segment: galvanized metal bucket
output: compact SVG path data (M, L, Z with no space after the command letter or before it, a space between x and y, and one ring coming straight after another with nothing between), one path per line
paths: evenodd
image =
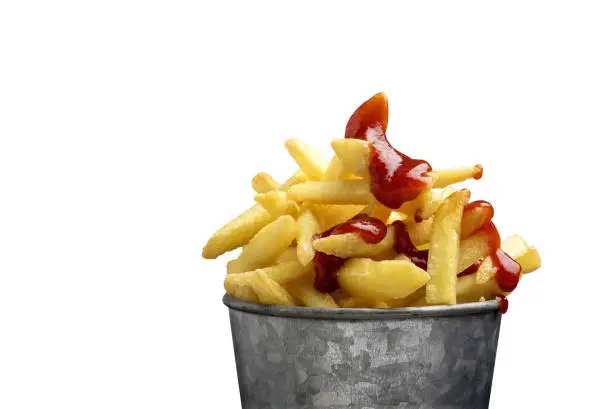
M348 408L355 409L418 408L423 409L488 409L501 317L496 301L456 305L390 309L324 309L259 305L238 300L226 295L223 300L229 308L235 355L242 405L243 409L324 409Z

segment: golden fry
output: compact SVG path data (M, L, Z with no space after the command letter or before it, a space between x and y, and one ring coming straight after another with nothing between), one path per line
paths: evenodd
M228 274L239 273L252 270L272 264L291 244L297 235L297 224L291 216L285 215L280 217L273 222L263 228L251 239L237 259L230 261L227 266Z
M426 292L426 299L429 304L456 304L455 286L457 279L459 257L461 220L464 206L469 198L469 190L461 190L451 195L440 207L434 216L432 236L431 237L427 270L432 279L427 283Z
M311 180L321 180L327 168L327 161L316 152L303 142L296 138L286 140L285 145L286 149L298 165L304 174Z
M273 217L260 205L256 204L228 223L214 233L207 243L202 252L203 257L209 259L213 259L226 252L244 245L250 241L257 232L272 221Z
M340 160L335 154L326 169L321 180L326 181L331 181L340 180L345 173L345 171L341 160Z
M517 257L516 260L521 266L523 275L532 272L537 269L541 266L541 260L537 250L535 247L529 247L527 251L523 254Z
M316 217L314 215L310 209L305 209L300 215L297 220L298 227L297 244L297 257L301 264L305 266L311 263L314 257L315 250L314 252L312 241L314 235L320 232L320 227Z
M298 202L305 201L314 203L331 204L361 204L366 205L373 201L373 196L370 191L370 186L368 182L364 180L348 180L344 181L324 181L326 182L316 181L306 182L292 186L288 191L289 198Z
M291 261L289 262L281 263L276 265L259 269L256 271L262 271L279 284L285 284L307 275L310 270L297 261ZM254 272L248 272L246 273L239 273L242 274L250 274Z
M448 186L452 184L459 183L469 179L475 179L477 180L481 178L483 173L483 169L481 165L476 165L474 166L448 169L438 170L433 171L439 176L433 187L442 188Z
M476 262L488 256L490 248L489 247L489 240L485 232L480 232L462 240L461 239L460 245L458 271L460 273Z
M334 301L333 297L329 294L319 292L314 288L311 280L305 280L298 280L291 283L287 286L291 294L300 301L305 307L318 308L339 308L338 304Z
M252 182L252 186L254 190L258 193L265 193L279 189L280 185L267 173L261 172L253 177Z
M369 142L356 139L337 139L332 141L332 148L342 163L345 170L354 174L360 177L366 177L369 173L369 162L370 146Z
M364 211L364 205L335 205L311 204L309 208L315 216L320 226L320 231L326 230L336 225L344 222L350 219L356 215Z
M258 303L259 299L253 289L251 288L250 281L241 276L241 274L227 275L224 282L225 291L231 296L238 299L249 302Z
M287 199L287 193L282 191L269 191L271 192L257 194L254 199L267 210L274 219L284 214L288 214L294 217L297 217L299 210L299 206L293 201Z
M264 272L260 270L256 270L252 275L249 275L250 284L254 291L256 293L260 303L271 305L278 305L295 306L296 304L293 298L280 284L273 280Z
M354 297L376 300L388 300L406 297L427 283L429 276L426 272L407 259L376 261L365 258L351 258L339 269L338 278L341 288Z
M317 251L343 258L364 257L374 257L379 254L392 249L395 241L394 233L394 229L388 229L385 237L378 243L372 244L365 241L361 238L359 234L353 233L334 235L314 240L312 243L313 248Z

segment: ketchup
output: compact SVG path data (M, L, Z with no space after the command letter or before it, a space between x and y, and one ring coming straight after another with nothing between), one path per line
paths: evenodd
M501 290L505 292L510 292L514 290L518 284L521 274L521 266L500 248L501 242L499 233L491 219L494 213L492 205L485 201L476 201L466 205L464 209L464 217L477 208L486 209L485 216L480 227L474 233L484 233L487 238L489 250L489 255L495 269L495 277ZM463 271L457 276L462 276L475 273L482 262L481 259Z
M373 244L377 243L383 240L387 232L387 227L383 221L365 214L359 214L346 222L335 226L325 231L314 236L313 239L317 239L337 235L349 233L357 233L365 242ZM345 262L344 258L334 256L316 251L313 262L315 271L315 278L314 287L319 291L325 293L329 293L334 291L339 288L337 276L339 270Z
M402 221L395 221L392 225L395 230L395 251L399 254L405 254L412 262L423 270L427 270L428 250L417 250L410 238L409 234L407 233L405 223Z
M508 310L509 304L508 299L504 296L496 296L496 301L498 302L499 306L499 310L501 314L505 314Z
M370 180L370 190L379 202L390 208L395 209L399 208L404 202L413 200L424 190L431 185L432 179L428 174L432 169L428 162L408 157L392 147L386 136L386 132L388 120L388 103L385 94L380 93L375 95L359 107L352 115L347 124L345 132L345 138L361 139L370 142L370 162L369 166Z

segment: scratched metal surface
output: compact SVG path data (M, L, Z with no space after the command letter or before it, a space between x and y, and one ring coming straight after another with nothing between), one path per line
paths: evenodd
M223 301L230 307L230 319L243 409L340 409L365 409L410 408L429 409L488 408L501 317L494 303L485 303L464 307L441 307L422 309L393 310L385 320L385 310L372 311L378 318L362 310L343 311L323 310L292 308L289 314L279 307L264 307L243 303L226 296Z

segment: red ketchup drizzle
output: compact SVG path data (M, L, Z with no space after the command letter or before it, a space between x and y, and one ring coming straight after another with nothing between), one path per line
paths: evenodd
M509 303L508 299L504 296L496 296L496 301L498 302L499 306L499 310L501 314L505 314L508 311Z
M395 234L395 251L399 254L405 254L412 262L423 270L427 270L428 250L417 250L410 238L409 234L407 233L405 224L401 221L396 221L392 224Z
M376 218L363 214L359 214L346 222L335 226L325 231L314 236L313 239L317 239L337 235L349 233L358 233L362 239L368 243L374 244L383 240L387 232L387 227L384 222ZM345 259L316 251L313 262L315 271L315 278L314 287L319 291L325 293L332 292L339 288L337 276L339 270L345 262Z
M352 115L347 124L344 137L363 140L371 142L369 170L370 174L370 190L379 202L390 208L397 209L405 202L413 200L432 183L431 177L426 174L433 169L426 161L413 159L403 154L391 146L385 134L388 121L388 105L387 98L382 92L374 96L360 106Z
M478 208L486 208L486 216L483 220L482 225L476 232L481 232L486 234L488 240L489 254L495 269L495 277L501 290L505 292L510 292L514 290L518 284L521 274L521 266L500 248L501 242L499 233L491 219L493 215L493 208L491 204L485 201L478 201L467 204L464 209L464 216ZM475 273L482 262L482 259L461 272L458 276L462 276Z

